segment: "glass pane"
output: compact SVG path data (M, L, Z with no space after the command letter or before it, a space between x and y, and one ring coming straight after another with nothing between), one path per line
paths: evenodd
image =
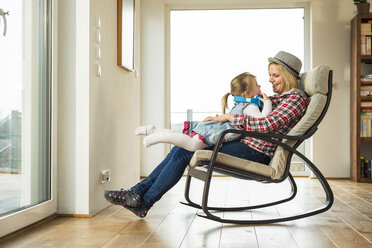
M6 36L3 35L4 22L1 16L0 29L0 160L0 216L32 206L50 199L50 81L49 77L50 67L50 44L48 20L50 20L49 0L35 0L31 1L13 0L2 0L0 4L0 8L10 15L5 15L7 26Z
M281 9L245 9L223 10L172 10L170 14L171 22L170 28L171 84L170 94L171 98L171 129L175 131L182 131L184 120L191 120L199 121L206 117L221 113L221 97L228 92L232 78L243 72L249 72L255 75L262 91L268 95L273 95L272 87L269 81L267 68L268 62L267 58L273 56L281 50L296 54L304 63L304 8L299 8ZM301 172L305 170L304 163L298 157L294 156L291 171ZM303 144L297 149L305 154L305 145ZM231 98L229 96L229 106L234 106Z
M271 85L268 80L267 58L273 56L280 50L290 52L296 55L303 61L304 55L304 8L292 8L290 9L246 9L224 10L172 10L170 14L171 22L170 32L171 68L171 126L180 125L179 120L176 116L189 110L193 112L193 120L199 120L210 113L221 113L221 97L229 91L231 79L240 73L248 71L255 75L262 91L269 95L273 94Z

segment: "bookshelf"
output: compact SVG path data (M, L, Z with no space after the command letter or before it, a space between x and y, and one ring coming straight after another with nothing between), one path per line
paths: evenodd
M350 57L351 61L350 66L350 143L351 155L350 159L351 167L351 177L353 181L372 183L372 179L362 174L362 163L360 157L363 156L368 160L372 160L372 137L366 134L365 129L361 122L361 119L372 118L372 116L360 116L365 113L365 108L362 109L362 105L372 104L372 91L371 95L361 96L361 88L364 92L364 87L361 86L361 75L372 74L372 55L371 48L372 44L368 43L368 39L366 39L369 46L369 48L363 47L368 45L363 44L362 48L362 42L365 43L365 36L362 35L362 24L372 21L372 14L367 14L365 15L356 15L351 21L351 52Z

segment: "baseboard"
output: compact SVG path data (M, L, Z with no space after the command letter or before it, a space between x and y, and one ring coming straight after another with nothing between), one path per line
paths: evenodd
M95 215L91 214L57 214L58 217L65 218L91 218Z

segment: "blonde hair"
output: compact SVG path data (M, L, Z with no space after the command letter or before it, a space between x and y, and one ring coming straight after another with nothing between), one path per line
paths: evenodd
M285 84L284 91L286 91L290 90L294 88L298 88L298 81L296 77L284 67L281 65L274 62L270 62L268 66L269 67L273 64L275 65L280 75L284 78Z
M224 115L228 107L227 100L229 95L236 96L243 96L244 92L247 91L249 95L252 91L253 92L256 81L255 80L255 76L248 72L244 72L233 78L230 84L230 92L225 94L222 98L221 102L222 104L222 111Z

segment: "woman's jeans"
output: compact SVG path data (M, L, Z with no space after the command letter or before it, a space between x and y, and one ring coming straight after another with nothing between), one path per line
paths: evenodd
M180 147L174 146L166 157L152 172L148 177L131 188L136 193L142 196L142 208L150 209L156 201L157 201L170 189L179 181L182 176L194 153ZM271 158L251 148L246 144L239 141L231 141L223 144L220 150L220 152L241 158L265 164L269 164Z

